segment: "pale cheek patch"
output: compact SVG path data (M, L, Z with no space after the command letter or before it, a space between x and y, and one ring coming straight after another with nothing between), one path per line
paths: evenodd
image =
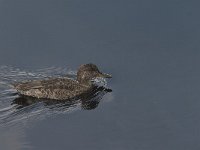
M102 86L106 87L107 86L107 82L105 78L100 77L96 77L98 78L95 78L92 80L94 84L98 86Z

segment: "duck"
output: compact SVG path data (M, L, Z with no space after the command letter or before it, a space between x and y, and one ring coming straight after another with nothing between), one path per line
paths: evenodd
M79 66L77 73L76 79L73 79L65 77L54 77L46 79L41 80L23 81L25 82L14 83L13 85L18 94L22 96L28 96L40 99L62 100L73 99L71 98L78 97L87 93L90 93L97 86L92 81L97 78L112 78L111 74L102 73L95 64L90 63L88 64L84 64Z

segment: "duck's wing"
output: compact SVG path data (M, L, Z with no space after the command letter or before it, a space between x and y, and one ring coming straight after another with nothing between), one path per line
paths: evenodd
M58 99L66 99L71 98L75 96L81 92L83 92L84 89L77 81L66 78L52 78L54 79L41 80L37 80L26 82L14 84L15 89L21 94L23 95L35 97L39 98Z
M76 84L77 85L78 85L77 81L66 78L50 78L52 79L40 80L36 80L24 82L16 83L12 85L14 86L16 90L21 91L25 91L33 89L60 89L73 90Z

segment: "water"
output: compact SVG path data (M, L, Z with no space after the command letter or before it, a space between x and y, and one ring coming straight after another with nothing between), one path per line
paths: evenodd
M112 91L106 90L109 88L103 88L106 87L106 83L105 79L97 78L94 82L98 87L92 91L89 96L85 95L80 98L68 101L44 100L38 100L34 98L28 97L22 97L18 95L12 84L16 82L34 80L45 79L49 77L62 77L61 74L65 74L63 76L68 78L75 79L77 73L70 71L66 72L66 69L56 68L50 67L52 68L41 69L34 72L34 73L30 72L20 71L20 69L16 69L6 66L2 66L0 70L1 91L0 96L0 125L4 127L23 123L24 125L27 121L33 121L33 119L39 120L50 115L62 114L72 112L76 110L86 109L90 110L96 108L103 97L107 93ZM55 75L59 73L61 75Z
M42 0L29 1L25 0L17 1L12 0L8 1L0 0L0 74L1 82L0 87L1 91L0 106L1 111L0 132L0 149L7 150L19 150L23 149L42 150L67 149L108 150L112 149L119 150L161 150L199 150L200 146L199 142L200 136L199 105L200 73L199 68L200 58L199 43L200 36L199 21L199 1L193 1L178 0L170 1L140 1L100 0L102 1L89 0L83 1L77 0L69 1ZM16 96L11 94L14 92L8 84L12 82L25 79L42 78L49 76L61 76L67 73L73 78L77 67L81 64L90 62L95 63L104 72L112 74L113 78L105 83L114 91L104 95L95 109L85 110L81 108L81 103L71 107L56 107L58 104L46 105L44 101L16 110L17 104L11 105Z

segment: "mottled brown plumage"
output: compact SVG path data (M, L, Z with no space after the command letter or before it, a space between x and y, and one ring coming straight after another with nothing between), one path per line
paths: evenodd
M43 98L60 100L64 100L72 98L88 92L93 89L93 85L91 81L91 80L97 77L110 78L112 77L110 75L101 73L98 69L96 65L92 64L86 64L80 66L77 73L77 80L73 80L68 78L52 78L44 80L38 80L23 82L14 84L15 89L17 90L19 94L38 98Z

